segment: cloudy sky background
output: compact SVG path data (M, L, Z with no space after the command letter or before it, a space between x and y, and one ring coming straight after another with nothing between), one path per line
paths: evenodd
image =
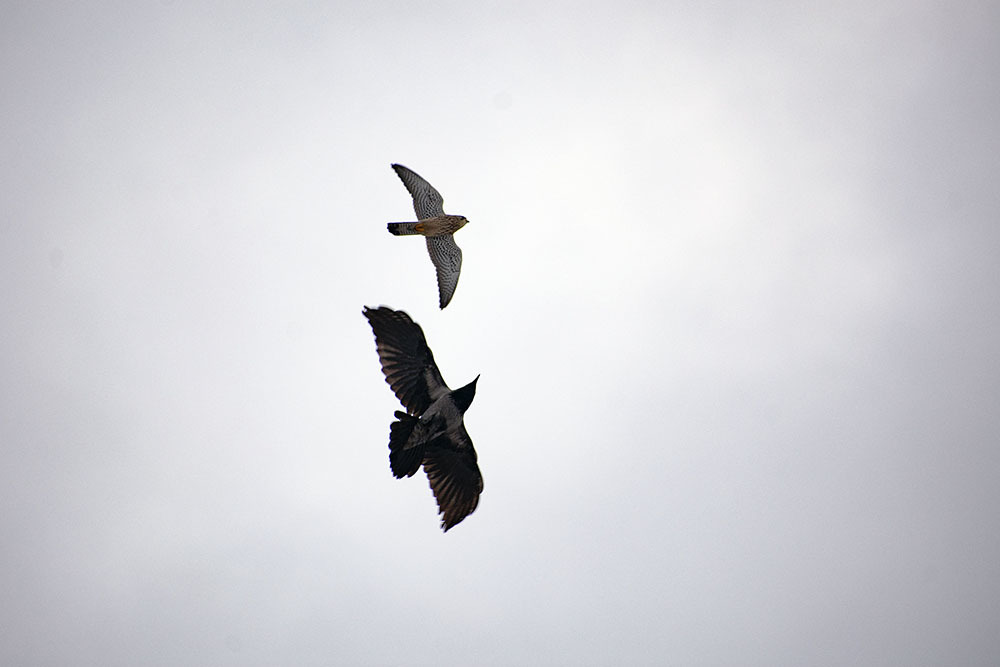
M176 3L7 3L0 31L0 277L0 663L29 665L640 664L996 664L1000 657L1000 228L1000 7L991 2L703 3L288 3ZM382 378L362 305L404 308L422 325L444 376L455 387L483 374L467 421L486 481L479 510L445 536L424 476L394 481L385 448L395 399ZM433 273L421 240L390 237L385 222L412 219L411 201L388 163L408 164L443 192L446 210L472 220L457 236L466 260L453 304L439 312Z

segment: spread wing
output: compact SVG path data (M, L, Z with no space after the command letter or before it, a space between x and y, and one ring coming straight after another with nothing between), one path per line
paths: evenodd
M423 413L436 399L450 391L438 370L421 328L404 312L382 306L376 309L365 307L363 313L370 323L375 336L377 350L386 380L397 397L410 414L418 415Z
M462 262L462 252L455 242L452 235L426 237L426 243L429 255L436 269L439 292L439 304L441 309L445 308L452 298L456 289L460 274Z
M464 425L450 436L442 436L429 443L425 451L423 466L442 516L441 526L445 532L460 522L475 510L484 487L482 477L477 464L477 456Z
M439 192L425 180L413 171L402 165L392 163L393 168L413 198L415 212L419 220L444 215L443 206L443 199Z

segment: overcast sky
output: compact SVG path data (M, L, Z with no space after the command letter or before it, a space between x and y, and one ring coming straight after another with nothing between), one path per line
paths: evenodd
M0 663L15 665L994 665L1000 662L1000 293L1000 7L994 2L791 2L305 3L174 2L5 3L0 31ZM467 421L486 486L476 513L443 535L425 475L395 481L388 468L388 427L398 403L383 380L363 305L402 308L422 325L446 381L455 388L482 374ZM444 194L446 212L465 215L463 274L452 304L443 312L422 239L390 237L384 223L413 219L412 205L390 162L412 167Z

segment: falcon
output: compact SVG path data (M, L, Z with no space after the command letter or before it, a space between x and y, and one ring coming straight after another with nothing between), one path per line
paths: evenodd
M400 164L391 164L413 199L414 208L418 222L396 222L388 223L388 231L395 235L424 235L429 255L436 270L439 293L439 304L441 309L445 308L453 297L459 278L462 262L462 252L455 242L453 234L469 222L464 216L446 215L443 210L443 198L437 190L415 172Z
M441 526L445 533L475 510L484 487L473 444L465 428L463 416L473 401L479 377L453 392L443 380L421 328L404 312L382 306L374 309L365 306L363 313L372 327L382 370L390 387L408 412L394 411L395 420L390 426L389 447L390 468L396 478L413 476L422 464L442 517Z

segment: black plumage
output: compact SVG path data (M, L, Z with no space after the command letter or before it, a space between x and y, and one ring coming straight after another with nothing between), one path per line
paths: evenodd
M375 335L376 347L386 381L407 411L395 411L396 420L390 426L390 467L395 477L413 476L422 464L442 516L441 526L445 532L461 521L476 509L484 485L473 444L465 428L463 416L473 401L478 378L453 392L442 378L420 327L406 313L383 306L375 309L365 307L363 313L369 322Z

